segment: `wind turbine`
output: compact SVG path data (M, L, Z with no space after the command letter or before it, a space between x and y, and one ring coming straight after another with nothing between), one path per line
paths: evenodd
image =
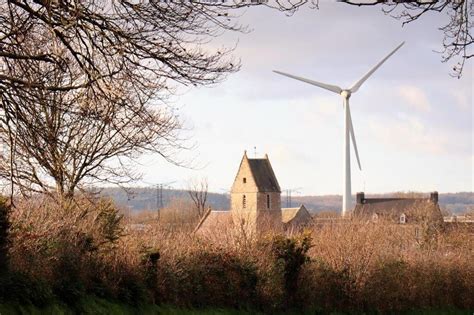
M377 64L360 79L347 89L343 89L339 86L323 83L274 70L275 73L313 85L341 95L343 99L344 113L344 150L343 165L344 169L343 186L343 193L342 216L346 215L347 211L351 209L351 181L350 158L350 141L349 136L351 137L358 164L360 170L362 170L360 161L350 112L349 99L353 93L357 92L364 82L389 58L400 48L403 46L404 42L403 42Z

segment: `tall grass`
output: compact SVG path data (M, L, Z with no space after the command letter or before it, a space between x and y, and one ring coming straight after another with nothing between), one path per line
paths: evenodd
M182 230L173 222L173 230L165 223L150 219L143 226L143 218L130 217L125 220L112 202L105 200L91 200L83 198L61 203L48 199L37 198L19 202L10 214L10 245L9 250L11 277L0 284L0 299L14 298L13 294L6 294L6 289L28 298L27 303L47 303L50 298L72 304L83 295L91 294L104 298L116 299L129 304L153 303L181 307L223 307L252 309L268 312L287 309L340 310L395 312L419 308L447 308L474 309L474 267L473 236L468 230L444 232L440 229L434 232L425 225L403 226L381 222L349 221L335 222L313 227L292 235L265 235L259 238L246 236L226 227L220 227L210 234L198 235L191 233L186 223ZM34 293L24 289L34 283Z

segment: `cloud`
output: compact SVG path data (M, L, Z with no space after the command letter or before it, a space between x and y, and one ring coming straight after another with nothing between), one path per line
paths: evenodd
M305 163L310 163L313 161L311 155L306 152L296 152L291 145L281 144L277 144L271 147L272 156L270 157L277 162L284 165L298 163L307 164Z
M449 153L451 151L449 139L444 132L442 133L426 128L425 124L416 118L407 116L399 120L380 121L374 120L369 124L371 131L378 139L382 143L388 144L392 148L408 152L414 152L440 155Z
M427 97L424 91L416 87L410 86L400 86L398 92L399 90L399 95L403 98L406 103L411 106L415 109L420 111L429 112L431 109L431 107Z
M303 122L311 126L318 124L334 124L334 120L338 118L337 116L341 109L341 102L339 97L330 95L328 96L317 96L313 95L305 98L301 97L290 99L287 102L289 110L290 109L302 118Z
M450 91L450 94L454 97L455 101L455 103L460 109L464 110L468 110L470 107L472 103L472 96L469 96L468 93L458 89L454 90L454 89Z

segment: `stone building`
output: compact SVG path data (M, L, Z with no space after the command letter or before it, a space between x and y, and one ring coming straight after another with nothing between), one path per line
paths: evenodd
M283 228L286 230L299 230L312 223L313 223L313 219L312 219L311 215L304 205L300 205L299 207L289 208L282 208L282 216Z
M281 190L267 154L262 158L249 158L245 151L231 189L231 211L211 211L202 219L196 230L205 231L213 231L224 225L229 225L252 234L259 234L268 230L277 231L281 231L286 227L294 227L305 224L311 221L311 217L304 205L298 208L284 209L281 208ZM283 212L285 219L281 218Z
M253 232L269 229L281 229L282 225L281 206L281 190L267 155L263 158L257 159L249 159L245 151L231 189L231 209L234 224L245 227Z
M438 202L438 192L431 193L429 197L425 198L366 198L364 193L361 192L356 195L357 202L352 214L354 218L369 219L373 221L387 221L392 223L407 224L411 224L429 221L435 223L443 223L443 217Z

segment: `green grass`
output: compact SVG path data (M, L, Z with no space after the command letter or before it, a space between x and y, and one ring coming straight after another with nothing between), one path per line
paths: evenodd
M0 304L0 315L17 315L30 314L34 315L39 314L63 315L88 314L106 315L111 314L117 315L148 314L167 314L167 312L162 312L158 306L154 305L149 305L136 307L113 301L111 301L89 296L84 298L83 298L73 307L61 303L57 301L43 308L31 305L7 304Z
M38 315L42 314L55 315L83 314L88 315L135 315L141 314L145 315L150 314L185 315L265 315L261 312L226 309L205 309L199 310L183 309L170 306L159 306L153 305L131 306L115 301L111 301L91 296L83 297L74 308L58 302L42 308L31 305L7 304L0 304L0 315ZM408 315L473 315L474 311L451 309L429 309L427 310L413 310L402 314ZM328 314L324 312L318 312L314 311L290 311L271 314L299 315ZM352 313L332 312L331 315L346 314L366 314L356 312ZM375 313L366 313L369 314L377 314Z

